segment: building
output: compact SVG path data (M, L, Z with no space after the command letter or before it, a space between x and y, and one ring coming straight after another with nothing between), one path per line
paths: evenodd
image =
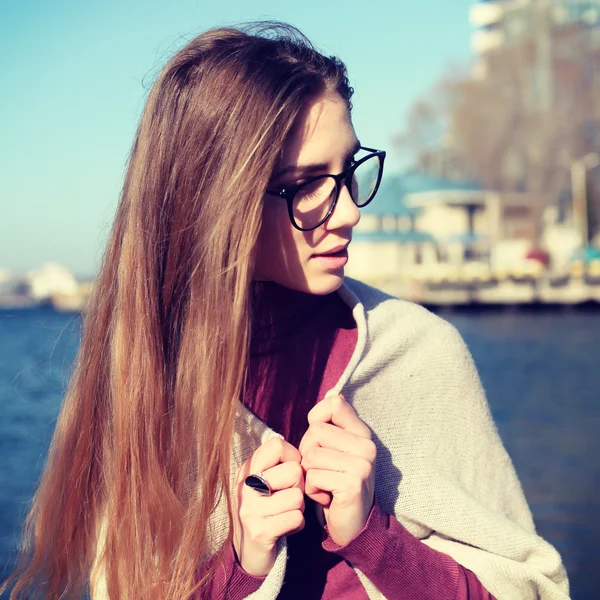
M582 24L594 27L600 24L600 0L478 0L471 6L469 20L474 30L471 39L471 45L474 52L479 55L483 55L501 46L519 41L535 32L542 25L539 16L546 13L551 29L567 29L574 25Z
M473 30L471 38L471 46L477 58L474 64L473 75L478 78L485 78L487 74L487 59L489 54L503 47L530 43L539 85L543 94L551 95L553 62L561 57L567 58L574 53L583 54L592 54L600 51L600 0L479 0L471 6L469 17Z
M505 37L503 25L503 20L506 13L523 2L519 0L493 0L491 1L479 0L471 6L469 17L470 22L474 30L471 37L471 47L476 54L481 55L500 47L505 43Z
M370 204L361 209L361 220L354 230L351 248L351 260L348 267L348 275L376 284L381 284L387 280L397 278L409 267L425 259L437 259L437 244L432 235L417 228L417 219L421 209L408 207L404 201L407 191L405 177L395 174L384 176L376 197Z
M361 220L354 230L348 274L373 284L385 286L389 282L404 282L409 288L411 280L420 277L433 278L469 270L469 265L486 268L493 263L507 265L524 260L530 247L535 215L527 194L500 194L483 189L477 182L452 180L433 176L418 170L385 177L375 200L362 210ZM411 298L410 288L397 292Z
M435 177L417 172L410 175L408 188L411 190L406 194L403 201L409 207L418 211L415 221L416 230L430 233L438 245L439 262L448 262L458 265L471 260L486 260L492 248L506 240L521 240L529 244L535 228L534 216L529 195L522 193L499 193L485 189L476 181L459 181Z

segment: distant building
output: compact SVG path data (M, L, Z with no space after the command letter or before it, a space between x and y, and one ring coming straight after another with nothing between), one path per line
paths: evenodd
M453 180L435 177L418 171L385 177L377 196L362 212L361 220L354 231L348 274L368 281L379 282L409 274L413 267L444 264L458 265L471 260L487 260L493 247L507 239L519 239L528 247L535 224L528 197L523 194L500 194L484 190L477 182Z
M500 47L505 43L505 35L503 27L503 20L506 12L523 3L519 0L490 0L492 1L479 0L472 5L470 9L469 19L474 30L471 37L471 46L474 52L480 55Z
M47 263L39 269L28 272L25 278L25 281L28 287L28 295L35 300L48 300L55 294L59 294L74 295L78 293L79 286L75 278L69 270L59 264L53 263Z
M574 52L585 55L592 55L600 52L600 0L479 0L471 6L469 17L473 30L471 38L471 46L477 58L473 67L473 76L477 78L486 78L488 67L487 59L489 54L505 46L521 44L530 44L533 49L532 56L535 57L531 66L535 69L538 91L538 102L550 102L553 91L552 71L554 62L563 58L569 59Z
M5 295L14 293L16 287L18 283L14 276L8 269L0 268L0 295Z
M404 202L407 191L404 175L385 175L375 199L367 206L361 209L361 220L354 230L348 274L366 281L376 282L401 275L404 269L425 259L437 259L437 243L430 233L419 230L416 224L420 209L408 207Z
M490 212L486 193L478 183L469 181L458 181L435 177L417 172L409 175L410 189L404 200L407 206L419 210L416 225L418 229L430 233L438 245L438 262L460 263L465 260L485 253L497 225L495 215L493 224L490 220Z
M484 189L477 181L460 181L436 177L424 173L414 172L407 179L408 192L404 198L404 204L419 211L415 223L418 230L427 232L433 236L440 249L440 255L443 260L456 263L487 255L491 247L506 239L531 239L535 228L534 215L529 197L521 193L499 193Z
M595 27L600 25L600 0L546 0L542 3L535 0L477 0L470 8L469 20L473 28L471 39L471 47L476 54L483 55L506 44L513 43L534 34L540 25L538 15L540 11L547 11L550 27L557 30L579 24Z
M93 290L94 282L89 280L78 282L71 272L61 265L54 263L46 263L41 268L30 271L24 275L12 274L4 269L0 269L0 308L14 308L47 305L51 305L58 310L75 311L84 310L87 302Z

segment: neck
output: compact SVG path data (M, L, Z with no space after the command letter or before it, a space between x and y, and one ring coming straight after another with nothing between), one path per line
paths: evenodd
M316 309L326 303L329 295L325 296L317 295L292 289L270 281L253 281L251 294L253 322L257 325L271 325L300 315Z

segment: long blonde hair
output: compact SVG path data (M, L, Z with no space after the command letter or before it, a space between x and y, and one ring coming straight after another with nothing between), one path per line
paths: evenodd
M264 192L284 142L306 101L328 90L337 91L349 104L352 93L342 63L318 53L296 29L282 24L256 24L250 27L211 30L192 40L167 63L152 88L135 137L115 222L84 322L82 342L51 445L49 457L26 522L20 564L5 586L14 585L10 598L81 598L86 594L100 520L106 521L104 564L109 597L187 600L202 583L196 580L196 569L211 556L205 527L220 495L225 494L230 512L229 463L236 407L245 379L250 328L249 301L255 246L260 229Z

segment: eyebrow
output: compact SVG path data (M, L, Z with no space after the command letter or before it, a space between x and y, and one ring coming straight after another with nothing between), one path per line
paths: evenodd
M280 170L272 177L272 181L277 181L283 176L293 173L297 175L311 174L312 173L325 171L329 167L329 163L313 163L315 164L301 165L290 165ZM356 154L361 147L361 143L358 139L351 150L347 152L344 158L347 160Z

